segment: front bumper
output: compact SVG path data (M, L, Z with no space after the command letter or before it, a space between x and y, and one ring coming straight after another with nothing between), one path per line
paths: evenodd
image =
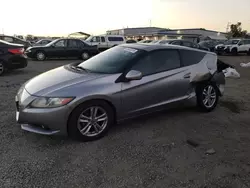
M16 120L20 125L21 123L21 128L26 131L46 135L55 135L53 134L62 135L67 135L67 122L70 110L68 106L66 105L61 107L55 108L31 108L28 106L33 100L37 98L37 97L30 95L24 88L23 91L16 96L16 104L17 108L16 115Z

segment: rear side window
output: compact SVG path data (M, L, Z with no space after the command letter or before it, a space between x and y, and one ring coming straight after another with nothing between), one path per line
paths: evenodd
M122 37L108 37L108 40L111 41L124 41Z
M103 37L101 37L101 42L105 42L105 38Z
M197 51L187 50L180 50L182 60L183 64L183 66L188 66L199 63L204 57L206 54L207 53Z
M187 41L183 41L183 46L189 47L193 47L193 44L192 43Z
M149 75L153 74L170 70L175 69L180 67L180 61L179 54L177 50L161 50L159 51L151 52L145 57L144 57L137 62L132 68L133 70L137 70L141 72L142 72L143 76Z

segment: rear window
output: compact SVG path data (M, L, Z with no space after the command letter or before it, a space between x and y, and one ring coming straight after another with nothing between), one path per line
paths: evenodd
M111 41L124 41L122 37L108 37L108 40Z
M206 54L207 53L197 51L187 50L180 50L182 60L183 64L183 66L188 66L199 63L204 57Z

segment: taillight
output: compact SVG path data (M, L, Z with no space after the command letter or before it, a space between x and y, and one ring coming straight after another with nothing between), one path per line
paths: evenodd
M9 52L15 54L23 54L24 52L24 48L16 48L14 49L8 49Z

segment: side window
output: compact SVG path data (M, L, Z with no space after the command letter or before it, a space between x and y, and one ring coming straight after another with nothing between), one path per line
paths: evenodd
M177 45L181 45L181 41L175 41L170 44Z
M180 67L180 59L179 54L177 50L159 50L161 51L157 51L151 52L145 57L138 61L132 68L133 70L137 70L142 72L143 76L149 75L153 74L170 70L175 69Z
M4 41L8 42L13 43L14 41L12 37L8 37L4 36L3 39Z
M250 44L250 40L246 40L245 43L246 44Z
M108 40L111 41L124 41L122 37L108 37Z
M184 66L188 66L199 63L204 57L206 54L207 53L197 51L187 50L180 50L181 55L183 63Z
M77 47L81 47L80 48L85 46L85 43L79 40L76 40L77 46Z
M105 38L103 37L101 37L101 42L105 42Z
M74 40L70 39L69 41L68 39L68 47L71 48L77 48L78 46L76 40Z
M183 41L182 44L183 42L183 46L189 47L193 47L193 44L192 43L187 41Z
M243 45L244 43L244 41L242 40L237 44L239 45Z
M97 36L92 38L92 42L100 42L100 38L101 37Z
M56 47L66 47L66 40L60 40L53 45Z

